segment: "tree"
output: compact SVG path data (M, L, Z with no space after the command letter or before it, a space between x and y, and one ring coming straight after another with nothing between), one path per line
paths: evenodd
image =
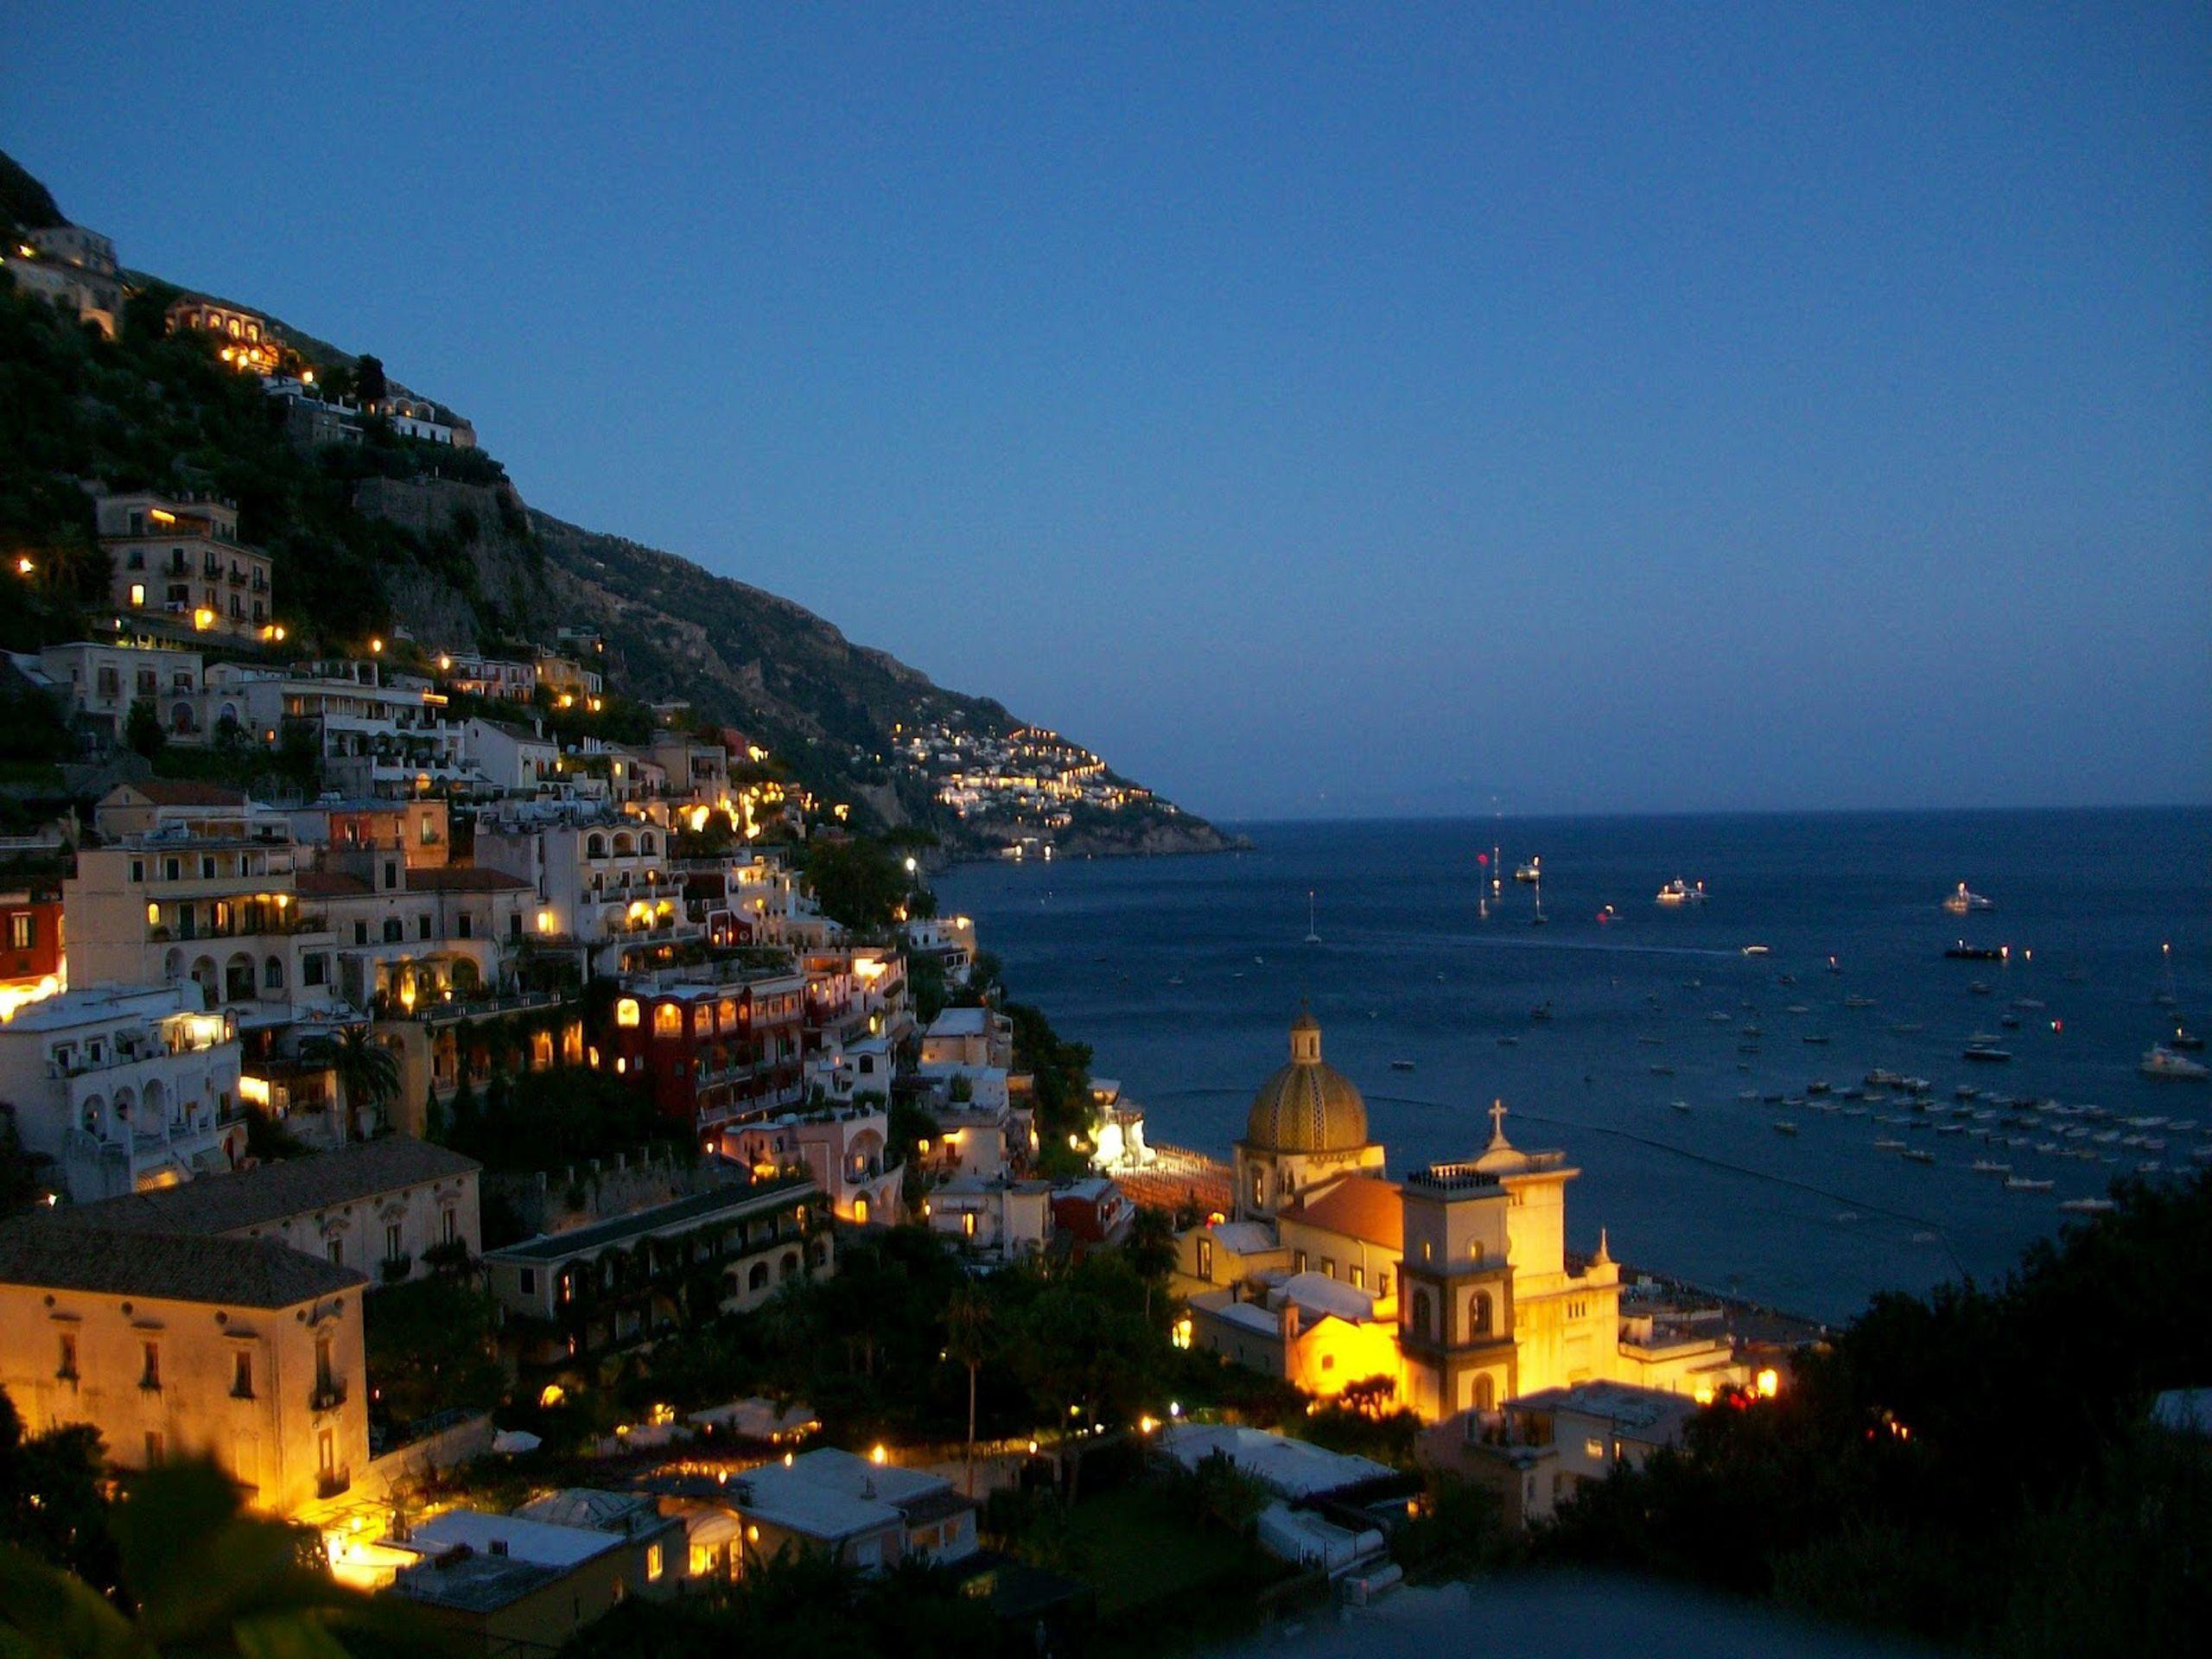
M854 930L867 933L887 929L907 893L903 867L880 842L867 839L815 842L806 859L805 877L824 914Z
M14 1544L0 1544L0 1653L89 1659L139 1659L156 1656L252 1659L343 1659L351 1651L345 1638L423 1643L429 1634L401 1605L341 1587L313 1564L321 1548L314 1533L287 1522L242 1514L235 1486L212 1462L171 1463L132 1478L123 1499L107 1512L120 1567L119 1607L91 1584Z
M334 1067L349 1116L378 1116L398 1096L401 1080L398 1059L391 1049L374 1038L366 1027L350 1027L340 1037L334 1057Z
M388 387L384 366L378 356L364 355L356 359L353 377L355 395L365 407L382 402L387 397Z
M118 1567L100 1487L103 1461L99 1432L86 1425L74 1425L27 1438L19 1413L5 1392L0 1390L0 1535L29 1554L104 1588L114 1585Z
M151 700L141 698L133 702L125 718L124 741L129 749L150 760L158 755L167 743L167 734Z
M945 1317L949 1334L948 1354L964 1367L968 1374L968 1415L965 1449L965 1484L967 1497L974 1497L974 1453L976 1436L977 1376L988 1351L990 1306L977 1287L972 1282L963 1285L949 1303Z

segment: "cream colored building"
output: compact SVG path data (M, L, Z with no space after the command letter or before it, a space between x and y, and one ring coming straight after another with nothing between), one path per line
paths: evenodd
M289 1516L345 1491L369 1463L362 1313L363 1274L274 1242L96 1228L42 1215L0 1225L0 1381L32 1435L78 1423L95 1428L113 1465L135 1470L183 1455L208 1455L239 1483L254 1509Z
M235 505L215 498L140 493L103 497L95 504L100 545L113 558L112 599L118 613L163 619L175 628L254 639L274 626L273 565L269 555L239 543Z
M1503 1103L1493 1106L1491 1141L1473 1160L1427 1166L1395 1183L1386 1177L1384 1147L1369 1139L1363 1102L1355 1086L1322 1060L1319 1022L1302 1012L1291 1029L1291 1060L1259 1089L1236 1150L1235 1221L1188 1230L1179 1242L1178 1287L1189 1297L1192 1341L1325 1395L1377 1375L1391 1378L1399 1401L1432 1421L1463 1410L1492 1411L1516 1396L1592 1382L1620 1381L1690 1394L1740 1376L1725 1338L1654 1332L1621 1317L1620 1274L1601 1230L1597 1254L1577 1267L1566 1251L1566 1185L1579 1174L1560 1151L1521 1151L1506 1138Z
M439 1254L474 1260L481 1251L479 1164L461 1154L410 1136L394 1135L160 1190L113 1198L72 1212L80 1224L141 1231L276 1241L299 1251L372 1274L385 1284L430 1275Z

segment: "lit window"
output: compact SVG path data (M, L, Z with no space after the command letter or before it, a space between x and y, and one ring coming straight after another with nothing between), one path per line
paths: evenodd
M648 1582L658 1582L663 1576L664 1566L664 1547L661 1543L656 1542L648 1545L645 1554L645 1575Z
M1601 1439L1592 1437L1586 1439L1585 1449L1586 1456L1593 1459L1602 1459L1605 1455L1605 1443Z
M636 1000L626 998L619 1001L616 1007L616 1020L618 1027L633 1029L639 1026L640 1018L639 1005Z

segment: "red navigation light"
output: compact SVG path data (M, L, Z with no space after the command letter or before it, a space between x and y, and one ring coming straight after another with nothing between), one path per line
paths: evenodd
M1487 866L1489 860L1489 855L1478 852L1478 866Z

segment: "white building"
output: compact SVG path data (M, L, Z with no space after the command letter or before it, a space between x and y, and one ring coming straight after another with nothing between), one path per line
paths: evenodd
M213 733L230 724L257 745L274 748L288 723L306 721L315 731L327 783L351 794L390 796L473 780L473 769L467 764L463 730L443 718L444 696L420 677L392 674L374 660L337 660L276 669L222 662L207 670L202 703L205 728Z
M962 1173L932 1189L924 1205L925 1218L931 1230L955 1239L978 1252L1009 1260L1041 1251L1052 1231L1051 1185L1043 1180L1019 1180L1004 1175L991 1179Z
M558 744L537 727L472 715L463 728L463 753L469 766L487 788L506 794L535 795L542 785L556 780L562 774Z
M472 1259L481 1251L478 1163L461 1154L410 1136L389 1135L326 1152L92 1204L74 1212L80 1224L136 1232L270 1239L340 1266L358 1268L386 1283L429 1275L438 1251Z
M143 700L154 709L171 741L190 744L205 743L211 731L201 712L202 656L199 650L147 643L79 641L46 646L40 653L41 666L64 696L70 714L122 740L132 704Z
M102 987L66 992L25 1007L0 1027L0 1097L14 1107L18 1135L28 1150L54 1160L68 1197L80 1204L234 1167L245 1148L245 1113L238 1090L239 1051L234 1022L222 1012L209 1013L198 988L188 982L151 988Z
M683 875L668 861L668 832L650 822L577 813L545 820L531 817L479 822L475 856L478 868L504 871L530 884L538 900L531 930L543 937L568 938L601 952L612 969L623 946L684 942L702 937L702 929L686 914Z

